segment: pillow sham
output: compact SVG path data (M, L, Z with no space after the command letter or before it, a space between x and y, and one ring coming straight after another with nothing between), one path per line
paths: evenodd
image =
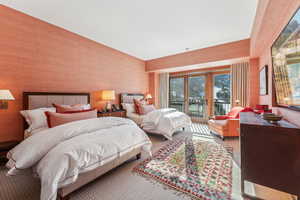
M53 102L53 106L56 108L56 112L59 113L63 113L71 111L78 111L87 110L91 109L91 108L90 104L82 104L68 105L64 105L54 104Z
M140 100L134 99L135 112L138 114L140 114L140 115L144 114L143 111L143 105L145 105L145 102Z
M48 127L50 128L64 124L75 121L89 119L93 118L97 118L97 111L95 108L94 110L88 111L81 111L73 113L55 113L46 111L45 114L45 115L47 118Z
M25 120L29 126L30 127L26 130L30 132L41 128L46 128L48 127L47 123L47 119L44 113L46 112L46 111L55 113L56 109L53 107L49 108L42 108L30 110L24 110L20 111L21 115L25 118Z

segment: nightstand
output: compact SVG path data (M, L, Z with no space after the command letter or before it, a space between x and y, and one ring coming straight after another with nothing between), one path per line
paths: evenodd
M5 142L0 142L0 162L4 162L7 161L6 156L7 153L13 148L20 143L18 142L20 141L7 141Z
M98 112L97 116L100 117L111 117L109 116L116 117L121 117L125 118L126 116L126 111L124 110L119 110L117 111L102 112Z

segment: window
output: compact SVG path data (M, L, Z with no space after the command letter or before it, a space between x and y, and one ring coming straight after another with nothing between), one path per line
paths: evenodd
M184 96L185 98L184 91L184 78L178 78L174 77L176 78L170 78L170 83L169 100L169 107L174 108L175 108L180 111L184 111Z
M219 75L214 75L214 84L213 91L214 105L213 110L214 108L214 115L223 115L229 112L231 107L230 104L231 89L230 88L230 74L217 74Z

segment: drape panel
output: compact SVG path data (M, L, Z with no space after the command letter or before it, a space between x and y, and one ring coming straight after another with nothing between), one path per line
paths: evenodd
M245 107L245 106L249 106L249 76L249 62L244 62L242 63L238 63L231 65L231 89L232 93L231 98L231 103L234 107L235 106L239 105ZM236 102L239 101L239 103Z
M160 108L166 108L168 107L169 97L169 73L163 73L159 74L159 102Z

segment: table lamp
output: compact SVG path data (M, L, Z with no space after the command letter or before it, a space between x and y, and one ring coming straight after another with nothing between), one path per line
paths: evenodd
M115 99L115 91L113 90L103 90L102 93L102 100L107 101L106 108L107 110L111 110L112 107L110 101L116 100Z
M149 103L149 99L152 99L152 95L149 93L145 96L145 101L146 99L147 103Z
M11 100L15 100L15 99L9 90L0 90L0 109L8 109L8 101Z

